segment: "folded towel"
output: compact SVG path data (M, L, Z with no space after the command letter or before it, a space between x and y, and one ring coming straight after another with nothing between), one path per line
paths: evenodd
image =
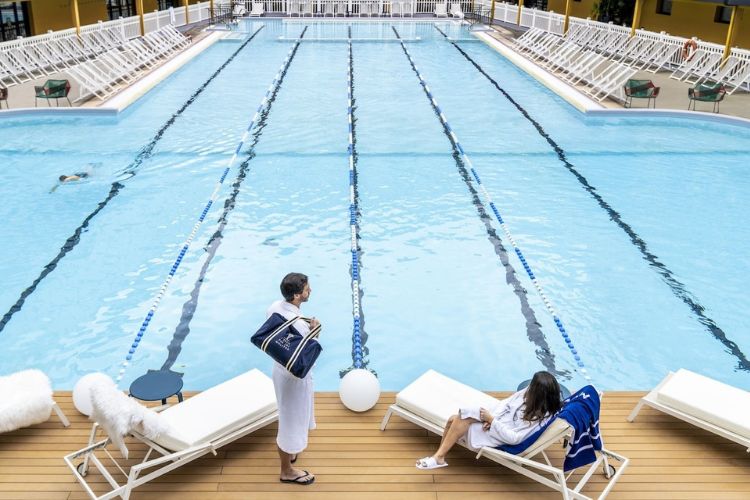
M158 413L142 405L119 390L111 378L104 374L98 373L89 375L92 379L90 391L92 406L91 419L97 422L107 434L113 444L119 448L124 458L128 459L128 450L123 439L133 431L137 431L149 439L153 440L169 430L169 426Z
M600 451L603 446L599 430L599 421L600 401L598 393L593 386L587 385L564 401L562 409L541 428L517 445L502 445L497 448L512 454L520 454L534 443L552 422L557 418L561 418L568 422L574 429L574 434L567 448L563 468L566 472L591 463L596 460L595 451Z

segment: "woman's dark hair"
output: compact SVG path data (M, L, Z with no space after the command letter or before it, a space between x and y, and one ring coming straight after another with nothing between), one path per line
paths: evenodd
M286 301L291 302L294 298L294 294L302 294L305 286L308 282L308 277L301 273L288 273L283 279L280 285L280 290L282 295Z
M558 412L562 405L560 395L560 387L555 377L547 371L540 371L535 373L529 385L524 398L525 407L524 416L524 420L532 422L541 420Z
M62 182L66 180L68 176L66 175L61 175L59 178L60 181Z

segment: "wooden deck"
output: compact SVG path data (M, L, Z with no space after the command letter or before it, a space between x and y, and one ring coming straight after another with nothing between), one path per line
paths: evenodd
M285 485L278 482L278 461L275 450L275 425L252 434L220 450L217 457L207 456L136 490L133 499L228 500L280 499L433 500L484 499L554 499L561 495L483 459L477 462L467 450L457 448L449 457L450 467L430 472L416 470L413 461L434 449L438 438L395 416L385 433L378 428L387 406L393 402L394 393L385 393L376 408L365 414L355 414L342 407L335 393L319 393L316 402L317 429L312 433L309 447L296 464L317 474L317 482L312 486ZM630 465L608 499L750 499L750 456L742 447L648 408L644 409L635 424L624 420L642 393L614 392L605 394L601 420L606 446L630 458ZM57 393L56 398L73 423L65 430L54 415L46 424L0 435L0 499L87 499L60 457L85 445L90 425L73 407L70 393ZM131 459L142 457L144 448L135 444L131 448ZM602 482L598 477L589 492L601 490ZM103 478L93 471L91 479L101 484Z

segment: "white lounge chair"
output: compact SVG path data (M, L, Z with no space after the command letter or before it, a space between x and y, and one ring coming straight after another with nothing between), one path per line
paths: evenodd
M246 8L239 4L235 4L234 8L232 13L233 17L242 17L246 16L247 12Z
M435 6L434 13L435 17L448 17L447 7L447 3L436 3Z
M253 2L252 4L251 11L249 14L250 17L259 17L263 15L265 11L264 8L264 4L261 2Z
M69 421L54 400L49 378L42 372L38 370L25 370L6 376L0 377L0 427L0 433L11 431L45 422L49 419L52 411L56 413L65 427L69 427Z
M288 9L287 13L289 17L296 15L301 18L301 10L300 1L298 0L290 0L288 4Z
M449 12L452 17L458 19L464 19L464 14L461 8L461 7L460 3L454 2L456 3L451 3L450 8L450 12Z
M167 407L157 414L145 408L138 408L140 414L146 413L149 419L158 419L160 433L151 440L144 435L154 433L140 427L130 430L131 437L148 445L148 450L142 461L136 465L118 464L106 448L110 442L122 443L122 436L110 434L104 439L95 442L97 428L111 429L122 423L122 414L106 407L103 412L97 412L97 402L93 398L95 413L108 414L112 417L100 417L93 427L88 446L64 457L66 463L91 499L128 498L133 489L209 453L216 453L216 449L234 441L277 420L279 415L272 380L255 368L203 392L176 405ZM94 492L87 480L89 464L93 464L111 487L108 492ZM111 458L126 478L121 485L97 456L97 452L103 452ZM104 399L119 401L125 398L124 405L132 404L139 405L112 386ZM127 458L127 451L123 444L120 448L123 457ZM154 451L162 456L155 458L151 456Z
M671 372L651 391L639 401L628 417L628 421L633 422L642 408L646 405L742 445L750 451L750 392L726 384L684 369Z
M497 449L486 447L476 450L469 448L463 440L458 443L477 453L477 458L485 457L560 492L565 500L590 500L589 496L584 495L581 491L598 467L602 467L608 483L598 498L603 500L611 490L627 466L628 459L605 449L597 454L597 460L591 465L576 486L566 485L567 476L562 467L554 467L545 451L550 447L571 437L572 427L566 422L558 417L529 448L519 455L513 455ZM385 415L381 424L381 430L385 430L392 415L396 415L436 434L442 435L445 424L450 416L457 413L459 406L476 406L491 408L500 403L497 399L436 372L429 370L396 395L396 403L390 406ZM621 462L620 470L615 471L608 461L609 457ZM532 459L539 455L543 457L545 463Z

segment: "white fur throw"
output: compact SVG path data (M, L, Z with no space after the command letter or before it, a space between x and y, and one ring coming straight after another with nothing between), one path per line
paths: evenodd
M114 444L119 448L124 458L128 458L128 451L123 438L135 430L149 439L155 439L160 435L168 431L168 427L159 414L145 407L118 389L110 377L103 374L96 374L96 379L93 374L90 389L92 408L91 419L97 422L105 431Z
M10 431L44 422L49 419L53 404L52 391L49 379L44 373L38 370L26 370L6 376L0 377L0 433Z

